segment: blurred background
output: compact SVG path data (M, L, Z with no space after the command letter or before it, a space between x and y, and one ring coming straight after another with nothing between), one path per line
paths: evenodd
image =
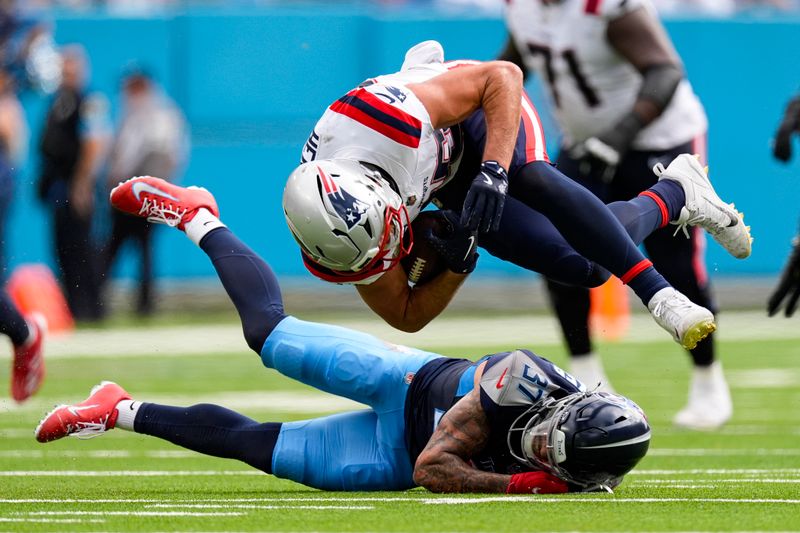
M110 186L133 173L160 173L178 183L202 185L215 192L225 222L270 262L287 287L290 310L301 304L316 309L335 304L362 307L353 290L328 286L307 274L284 220L280 204L284 180L299 161L300 149L325 106L367 77L399 69L405 50L421 40L436 39L443 44L447 58L492 59L504 44L503 0L442 0L337 2L124 0L4 1L0 2L0 44L10 108L19 103L19 138L7 140L13 184L3 238L8 275L22 264L44 263L58 274L58 232L73 225L57 218L59 190L41 183L49 165L62 160L47 151L47 123L65 109L60 98L71 64L83 95L78 114L80 135L94 144L82 162L96 179L84 202L92 224L87 227L97 248L80 252L95 257L100 278L106 272L113 283L96 288L104 294L105 308L88 310L81 318L96 322L119 308L149 316L155 309L185 309L187 300L200 309L227 304L208 260L179 232L118 226L105 200ZM708 114L710 174L722 196L733 198L752 226L755 239L752 257L743 262L730 258L715 243L708 246L709 267L723 304L760 308L785 259L797 227L800 163L780 164L771 157L771 141L788 99L798 91L800 2L793 0L656 0L656 4ZM483 254L479 266L454 307L485 303L486 286L504 310L536 307L543 298L535 276ZM141 263L136 247L153 240L152 284L139 285ZM556 129L541 104L551 157L558 146ZM171 147L168 153L141 160L148 143ZM529 87L534 103L542 99L535 79ZM74 259L79 272L86 277L86 259ZM342 298L320 298L332 290Z

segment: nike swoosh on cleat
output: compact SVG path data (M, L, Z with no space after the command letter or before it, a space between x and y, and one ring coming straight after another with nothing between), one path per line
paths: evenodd
M177 198L154 186L142 181L136 181L132 186L132 190L135 197L137 201L140 201L140 197L141 193L145 192L166 198L177 202L179 200Z
M739 220L738 216L731 217L731 213L727 210L711 202L710 202L712 206L713 207L728 216L731 220L727 227L733 227L737 225L739 221Z
M469 247L463 259L464 260L466 260L468 256L469 256L473 249L475 241L475 236L471 235L468 240L469 240Z
M79 416L79 411L82 411L99 407L99 404L92 404L94 405L82 406L71 406L66 409L71 413L71 414L75 416Z

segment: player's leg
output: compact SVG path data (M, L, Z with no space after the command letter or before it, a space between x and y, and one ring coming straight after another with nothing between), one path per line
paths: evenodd
M86 400L78 404L59 406L45 416L34 432L38 442L50 442L70 435L86 438L100 435L111 429L117 428L157 437L191 450L213 456L238 460L269 474L325 490L395 490L413 487L411 464L403 444L402 413L380 416L370 409L304 421L284 423L260 423L233 411L212 404L200 404L189 407L179 407L136 401L120 386L111 382L104 382L94 388ZM394 449L401 449L404 453L392 454Z
M35 312L26 318L19 311L5 291L0 290L0 333L8 336L13 344L14 350L11 375L11 395L16 401L21 402L27 399L37 391L43 382L45 374L45 366L43 352L44 338L46 334L46 323L43 317Z
M343 328L302 321L285 315L277 279L268 264L235 236L219 219L215 201L208 191L178 187L159 179L147 177L130 180L115 188L111 196L112 204L119 209L146 217L151 221L166 221L184 231L210 258L224 287L239 313L248 345L259 354L267 367L276 369L287 376L325 391L381 409L395 407L404 401L406 388L405 377L439 355L403 347L392 346L371 336ZM171 199L166 210L164 198Z
M239 313L246 342L256 353L260 353L266 338L278 323L285 318L282 299L277 279L269 265L231 232L216 216L219 212L213 196L205 189L179 187L158 178L148 177L137 177L122 183L113 189L110 196L111 204L120 211L146 219L150 222L178 227L209 256L225 289Z

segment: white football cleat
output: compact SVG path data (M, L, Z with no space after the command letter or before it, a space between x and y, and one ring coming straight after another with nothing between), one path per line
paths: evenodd
M752 240L749 227L744 224L743 215L736 210L733 204L727 204L720 199L709 180L707 173L696 157L682 153L665 168L659 163L653 169L659 180L668 179L678 182L684 190L686 199L678 219L670 222L679 226L678 231L682 229L687 236L686 226L699 226L706 230L715 240L733 256L740 259L746 258L751 254Z
M648 303L648 308L656 322L664 329L672 334L674 339L683 347L688 350L695 348L699 341L705 338L716 329L714 316L709 310L692 302L684 295L672 287L666 287L657 292Z
M676 426L687 429L702 431L707 431L719 429L731 418L733 409L729 388L724 376L721 365L718 360L708 367L695 367L691 379L687 405L674 416L673 422Z
M570 360L570 374L576 378L586 386L588 390L593 390L615 394L615 391L605 373L603 368L602 361L596 353L591 352L588 354L576 356L572 356Z

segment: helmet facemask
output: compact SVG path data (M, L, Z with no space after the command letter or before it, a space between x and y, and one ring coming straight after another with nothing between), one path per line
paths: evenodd
M570 483L584 484L571 478L569 474L557 465L566 459L566 435L558 427L562 416L568 411L569 407L586 397L586 394L577 393L558 400L549 397L535 405L518 417L512 424L508 434L508 444L510 452L515 459L524 464L538 470L546 471Z
M413 242L408 212L400 196L382 176L380 169L368 164L350 160L320 160L307 163L295 170L289 180L284 196L284 209L290 230L303 251L305 265L316 277L335 282L357 282L380 274L392 268L409 253Z
M643 412L637 405L625 397L602 392L585 392L571 394L559 400L547 398L532 407L516 419L509 430L508 443L510 452L520 463L539 470L544 470L569 483L581 486L585 490L610 490L621 482L623 476L635 466L647 452L650 439L650 427Z

